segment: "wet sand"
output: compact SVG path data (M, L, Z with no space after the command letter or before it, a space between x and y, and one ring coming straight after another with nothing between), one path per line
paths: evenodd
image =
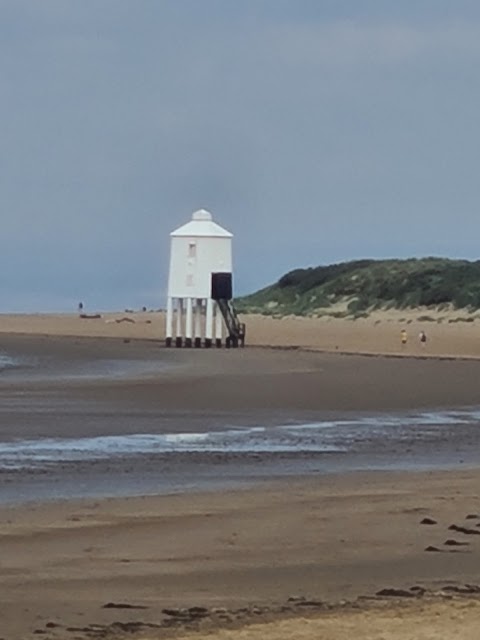
M209 609L203 622L181 619L173 628L240 626L258 619L275 626L261 629L271 637L316 637L321 631L345 639L360 615L359 629L381 629L383 615L392 621L402 614L413 631L415 619L462 619L472 630L479 610L462 602L422 604L417 598L409 613L397 604L377 612L360 600L361 611L327 611L314 606L307 618L297 598L335 602L373 594L385 587L408 589L419 585L434 592L446 586L480 583L480 534L448 529L453 524L479 533L479 511L478 490L480 475L477 464L463 471L460 459L450 471L317 474L270 483L267 478L247 489L132 498L52 502L0 507L0 559L1 637L12 640L39 635L49 638L121 637L122 626L110 627L114 622L161 625L136 627L144 638L171 634L172 616L162 609L200 606ZM0 439L88 436L135 433L146 423L150 431L197 430L202 423L218 429L227 423L252 424L267 420L307 419L382 410L395 411L478 405L479 361L370 357L255 348L235 351L178 351L138 340L3 335L3 347L16 355L41 359L42 366L5 373L1 379ZM452 432L441 446L454 455L463 446L478 456L478 440L472 428L464 440ZM91 365L102 361L101 375L91 377ZM147 608L103 608L108 602ZM410 442L395 455L409 456ZM239 638L263 631L235 631ZM421 525L424 517L435 519L436 524ZM227 608L224 617L210 609ZM265 459L258 457L254 464L261 467ZM195 468L186 463L181 474ZM102 474L109 474L108 464L103 464ZM431 545L439 551L424 551Z
M478 493L479 471L427 473L366 473L262 485L254 490L99 501L63 502L0 509L0 592L2 600L2 635L10 640L28 637L36 630L51 638L103 637L116 629L113 623L141 622L142 636L163 637L172 627L189 629L199 626L199 617L165 612L170 608L206 607L201 623L205 628L238 627L253 621L281 620L286 617L320 616L318 630L325 624L325 608L318 602L352 601L385 588L409 589L418 586L433 592L460 585L480 583L480 525ZM475 533L462 533L448 528L453 524ZM425 517L436 524L421 524ZM104 607L109 603L130 607ZM356 603L363 609L367 603L361 600ZM345 630L346 620L339 616Z
M107 338L36 336L5 335L1 338L1 348L25 360L25 368L1 374L2 389L10 390L19 384L60 398L68 394L81 398L111 401L119 408L128 406L161 410L226 412L273 411L353 411L388 410L476 405L479 399L477 382L480 371L480 360L456 358L394 358L380 355L346 355L291 349L258 348L231 350L186 350L166 349L161 342ZM41 363L41 367L29 366L29 357L35 364Z
M25 366L2 373L0 389L0 444L49 438L77 439L107 437L126 438L139 434L181 434L210 432L334 420L352 421L363 415L380 421L383 414L400 418L408 411L435 411L478 404L477 384L480 362L474 361L394 359L257 348L225 351L168 350L155 343L112 339L23 336L3 336L3 348L24 362ZM345 441L333 442L334 451L274 454L265 452L245 454L226 452L128 455L107 459L84 458L27 468L1 469L0 503L48 498L162 493L185 490L245 486L271 478L376 468L382 469L475 466L480 462L480 453L474 424L446 424L431 433L420 427L403 433L392 430L371 437L363 430L351 434L355 450L342 451Z

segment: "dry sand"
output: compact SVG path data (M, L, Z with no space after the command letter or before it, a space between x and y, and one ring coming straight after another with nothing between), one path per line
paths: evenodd
M408 589L418 584L436 593L446 586L480 584L480 535L449 530L452 523L479 533L479 513L480 470L442 472L341 474L266 485L243 491L77 502L72 501L0 508L0 637L11 640L35 637L62 638L123 637L135 629L141 638L165 637L178 630L187 638L192 626L214 633L213 638L376 638L381 639L477 638L480 618L477 600L445 600L446 590L437 598L409 598L399 602L356 601L357 596L370 595L384 587ZM223 410L358 410L478 404L478 362L375 358L253 349L233 353L169 351L178 373L115 383L84 383L74 389L80 396L110 398L119 411L137 404L148 409L206 411L221 397ZM375 354L480 357L479 323L427 323L429 343L425 354L413 338L424 324L406 324L412 338L404 352L399 345L400 319L382 315L382 320L334 320L248 318L248 342L255 345L300 346L315 350ZM128 314L114 314L98 320L83 320L69 316L0 316L4 343L56 353L71 360L133 348L134 359L152 346L138 341L163 339L162 315L138 313L130 316L135 322L116 322ZM204 605L210 611L203 621L173 623L163 609ZM350 600L359 608L310 606L308 616L300 600L287 601L290 596L333 602ZM58 339L61 335L109 337L117 340L84 341ZM37 389L64 393L64 389L47 382ZM103 608L106 603L127 604L143 608ZM11 334L32 334L31 343ZM433 518L437 524L421 525L423 517ZM212 608L225 607L225 613L210 614ZM445 545L448 539L461 545ZM424 551L430 545L440 551Z
M241 630L220 630L209 634L198 633L178 636L178 640L192 639L201 640L263 640L267 638L274 640L360 640L435 640L457 638L464 640L477 640L479 636L480 620L480 602L449 601L445 602L414 603L407 606L391 605L383 610L374 608L358 611L334 611L315 618L299 618L268 623L250 625Z
M368 318L350 319L340 319L329 316L319 318L289 317L278 319L273 317L253 315L241 316L247 326L247 344L251 346L273 346L284 347L297 346L328 351L400 355L480 357L480 315L453 310L441 312L429 309L400 310L373 312ZM82 319L74 315L0 315L0 333L41 334L46 335L116 337L130 339L147 339L163 341L165 332L165 315L160 312L132 313L105 313L98 319ZM422 329L427 333L428 341L424 350L419 343L418 334ZM408 331L408 342L405 348L401 347L400 332L403 327Z

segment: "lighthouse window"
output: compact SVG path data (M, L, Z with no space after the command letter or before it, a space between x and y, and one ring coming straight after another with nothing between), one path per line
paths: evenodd
M191 258L195 258L196 256L196 245L194 242L190 242L192 243L189 243L188 252L188 257Z
M189 286L193 286L193 276L192 274L188 274L186 280L186 285Z

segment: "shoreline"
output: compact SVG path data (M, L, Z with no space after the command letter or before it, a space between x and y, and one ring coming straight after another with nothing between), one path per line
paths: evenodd
M279 345L264 343L256 343L238 349L257 350L267 350L285 352L315 353L323 355L354 356L370 358L426 360L451 361L480 361L480 355L448 354L435 353L393 352L350 350L323 349L310 346L303 346L299 344ZM144 337L123 338L119 336L105 336L70 334L61 334L18 332L11 331L4 333L0 333L0 337L28 339L68 339L87 342L93 340L101 340L115 344L124 343L151 344L167 351L187 351L185 347L179 350L174 347L167 347L164 343L164 338ZM224 350L224 345L219 351ZM190 351L195 352L191 347ZM217 350L212 347L212 351Z
M245 347L239 347L240 350L268 350L286 352L314 353L323 355L354 356L369 358L426 360L451 361L480 361L480 354L474 355L420 352L403 352L348 350L339 350L334 348L326 349L308 345L294 344L279 345L266 342L264 343L246 344ZM9 332L0 332L0 338L13 339L61 339L83 341L100 340L114 344L124 343L151 344L167 351L187 351L186 347L177 350L174 346L168 348L165 344L165 339L161 337L154 337L138 336L127 338L120 336L87 334L83 335L78 333L66 334L7 331ZM225 350L224 344L220 350ZM194 347L189 350L195 352ZM215 351L216 347L210 350Z

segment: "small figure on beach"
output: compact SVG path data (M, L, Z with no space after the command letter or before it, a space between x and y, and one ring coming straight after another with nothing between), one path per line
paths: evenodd
M403 347L407 344L407 340L408 338L407 333L405 329L402 329L400 333L400 337L402 346Z
M421 330L419 334L419 340L422 348L425 348L427 340L427 337L425 331Z
M83 311L83 302L79 302L78 305L78 311L79 315L81 315Z

